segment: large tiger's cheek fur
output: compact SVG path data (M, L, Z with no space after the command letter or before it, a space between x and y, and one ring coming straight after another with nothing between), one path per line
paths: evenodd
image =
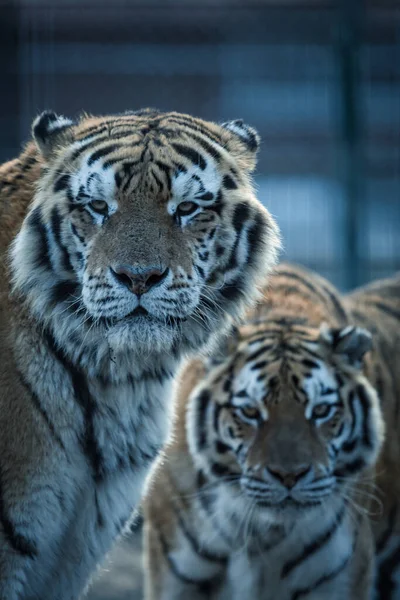
M69 225L70 237L72 249L71 254L76 256L78 263L76 271L80 281L82 284L84 272L90 253L93 242L97 232L99 231L99 226L94 223L92 218L85 209L82 208L76 209L71 212L68 223Z

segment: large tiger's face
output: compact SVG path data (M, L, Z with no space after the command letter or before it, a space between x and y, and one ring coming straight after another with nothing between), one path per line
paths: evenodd
M360 359L370 344L368 333L352 326L342 330L314 329L295 326L286 331L276 326L266 324L240 328L241 337L234 352L220 365L213 368L191 396L187 416L189 445L197 467L209 478L229 490L225 497L237 502L250 503L274 518L291 514L308 514L310 509L335 502L346 494L347 484L375 461L382 443L383 425L377 394L362 374Z
M220 126L176 113L141 112L100 118L87 117L76 123L46 112L34 123L34 137L43 156L44 167L33 204L12 249L14 287L26 296L34 313L44 320L50 314L58 318L61 330L68 315L81 316L82 330L92 327L103 333L113 347L126 343L142 351L174 349L183 336L188 347L196 347L218 328L227 314L236 318L253 299L257 288L274 262L279 244L276 225L270 215L254 197L249 174L254 169L258 138L254 130L238 121Z

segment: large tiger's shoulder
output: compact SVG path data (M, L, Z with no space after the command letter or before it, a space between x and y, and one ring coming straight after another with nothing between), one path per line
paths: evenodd
M33 199L35 184L40 175L41 163L37 150L34 144L30 142L19 157L0 165L0 253L3 263L3 256L7 248L19 229L21 225L29 204Z

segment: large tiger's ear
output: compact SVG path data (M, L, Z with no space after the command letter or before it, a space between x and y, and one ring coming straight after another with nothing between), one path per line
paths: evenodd
M341 328L330 328L322 324L320 332L320 339L325 345L328 344L335 354L344 358L349 365L360 368L362 364L362 360L364 356L372 347L372 336L370 332L363 328L351 325Z
M257 162L256 156L260 145L260 138L256 130L243 122L242 120L233 120L220 125L231 134L226 136L225 147L236 159L241 168L250 172L254 170Z
M35 119L32 125L32 134L38 148L44 158L49 159L59 146L72 140L72 134L71 127L75 124L72 120L49 111L45 111Z

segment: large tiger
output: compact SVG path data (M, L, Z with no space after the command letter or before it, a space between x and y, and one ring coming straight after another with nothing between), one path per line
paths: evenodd
M46 111L33 124L34 143L30 143L19 158L1 167L1 251L18 230L10 249L10 293L3 259L0 301L0 600L72 600L81 595L94 569L128 521L141 494L144 478L165 437L168 421L168 400L171 378L182 355L212 344L213 339L255 299L258 287L273 264L279 244L276 224L253 193L250 173L254 169L259 136L240 120L218 125L184 115L148 110L99 118L85 116L75 122Z
M145 504L145 548L146 600L199 600L203 598L234 600L370 600L374 585L381 600L400 599L400 378L398 365L400 349L400 276L378 282L343 298L323 278L297 267L281 265L270 278L262 304L250 314L212 361L195 360L183 372L177 396L173 435L154 467ZM375 579L375 542L378 568ZM388 435L383 445L385 421Z

